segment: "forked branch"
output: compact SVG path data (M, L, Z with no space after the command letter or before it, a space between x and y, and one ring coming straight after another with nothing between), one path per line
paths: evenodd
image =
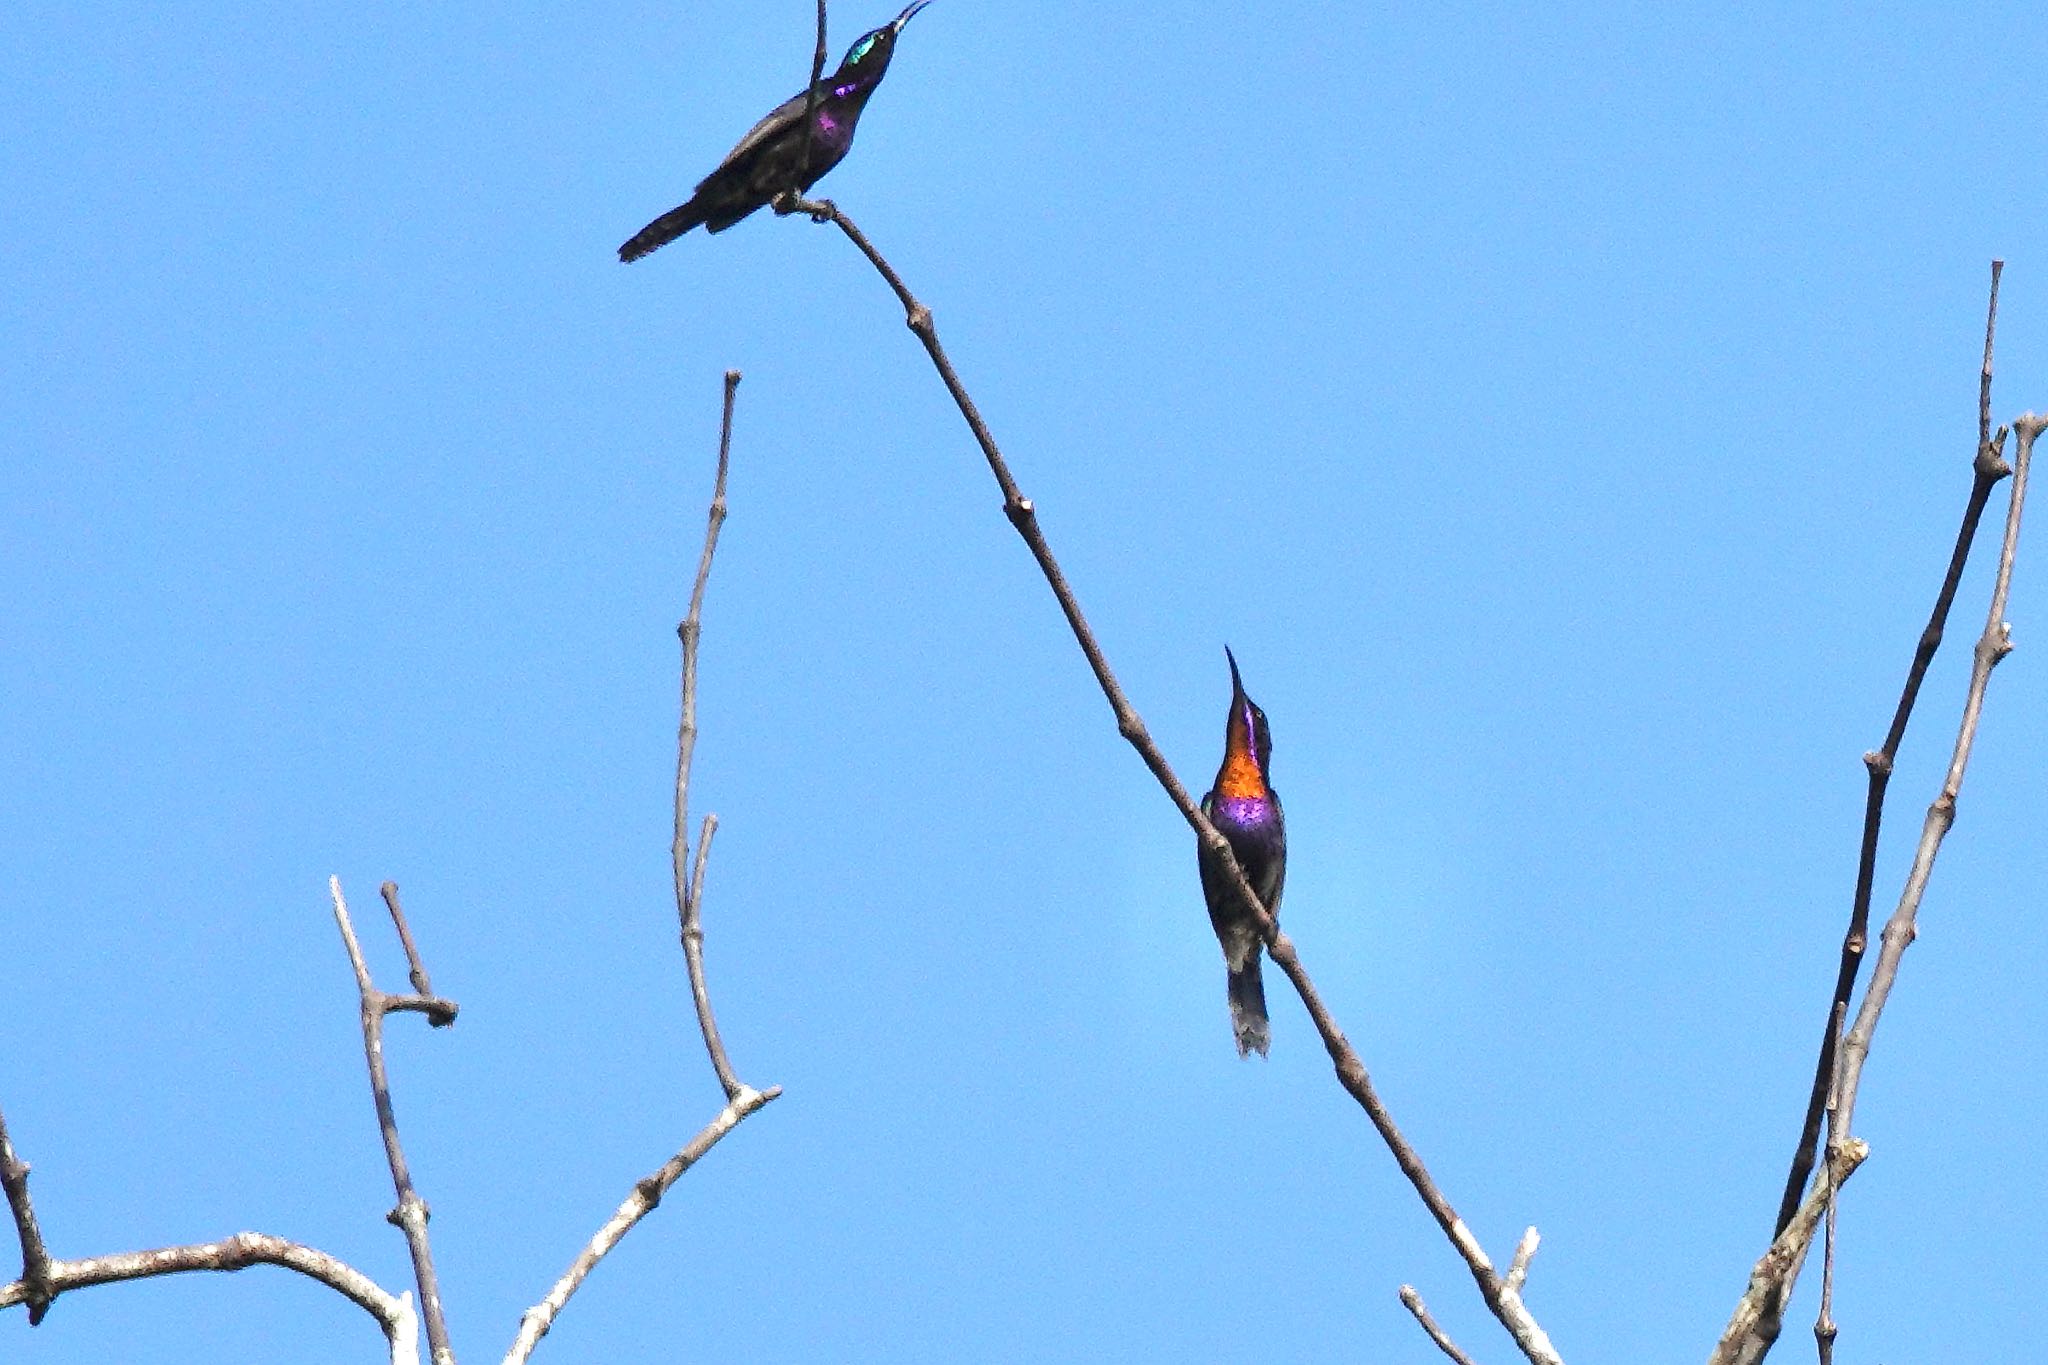
M453 1024L459 1009L455 1002L423 992L393 996L376 988L348 911L337 876L329 879L334 915L343 938L359 992L360 1020L375 1109L397 1201L386 1219L401 1230L408 1243L433 1365L453 1365L454 1357L446 1325L428 1231L430 1211L414 1186L401 1142L383 1054L383 1022L390 1013L423 1013L434 1028ZM408 954L413 982L421 986L428 980L403 915L395 884L385 883L384 900Z
M1003 496L1005 515L1025 543L1051 589L1115 717L1118 731L1132 746L1223 872L1243 907L1261 929L1271 957L1296 988L1329 1053L1341 1084L1364 1110L1405 1175L1469 1269L1487 1305L1512 1336L1526 1358L1538 1365L1560 1365L1559 1355L1522 1300L1520 1289L1506 1283L1444 1195L1377 1095L1364 1064L1323 1003L1289 939L1265 912L1227 843L1201 813L1122 690L1041 529L1033 503L1023 495L989 429L939 341L931 311L915 297L901 277L850 218L831 201L786 196L779 206L837 226L886 282L904 308L907 325L918 338L974 436Z
M726 1098L725 1106L693 1139L654 1172L637 1182L627 1197L584 1246L545 1296L523 1314L518 1332L504 1359L506 1365L527 1361L573 1295L608 1254L638 1222L652 1212L675 1182L746 1118L782 1094L779 1085L758 1091L737 1078L716 1025L704 972L701 904L710 843L717 826L716 816L706 815L693 858L687 838L689 782L697 732L696 709L697 663L702 607L713 557L726 513L726 490L735 399L741 373L731 369L724 375L724 393L717 470L706 535L687 612L677 631L681 644L681 691L672 849L672 877L690 986L703 1043Z
M1990 403L1998 294L2003 261L1993 261L1979 394L1979 439L1972 463L1973 482L1944 579L1928 621L1918 640L1890 726L1879 749L1866 753L1867 791L1852 908L1802 1127L1777 1213L1774 1234L1786 1228L1798 1206L1814 1167L1828 1095L1836 1072L1837 1016L1849 1008L1866 946L1879 836L1888 782L1926 673L1942 641L1947 619L1984 511L1994 486L2012 471L2001 455L2005 432L1992 433Z
M1958 732L1941 788L1928 810L1899 902L1882 932L1878 957L1852 1025L1840 1031L1848 1009L1845 987L1838 987L1821 1056L1830 1069L1821 1080L1822 1107L1830 1128L1828 1165L1754 1271L1750 1286L1710 1360L1710 1365L1752 1365L1772 1349L1816 1223L1826 1215L1832 1257L1836 1190L1868 1149L1852 1135L1855 1103L1876 1027L1889 998L1905 950L1917 934L1917 914L1943 840L1951 829L1993 669L2013 649L2006 615L2034 444L2048 423L2030 412L2012 424L2018 450L2010 467L2003 456L2008 430L1991 431L1989 390L1999 264L1994 262L1992 296L1981 382L1976 482L1934 620L1924 635L1886 750L1870 757L1873 776L1889 771L1890 757L1953 594L1976 518L1992 485L2011 474L2008 509L1986 623L1977 643ZM1836 1330L1830 1293L1824 1293L1815 1336L1823 1361L1831 1359ZM1875 805L1867 816L1864 871L1859 874L1858 913L1867 913L1869 859L1874 855ZM1863 929L1852 919L1851 937L1860 955ZM1801 1149L1807 1171L1813 1154ZM1882 784L1876 784L1872 796L1881 801Z

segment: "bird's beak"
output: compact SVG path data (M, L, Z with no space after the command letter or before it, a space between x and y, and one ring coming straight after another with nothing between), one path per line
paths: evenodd
M911 18L928 4L932 0L915 0L894 20L890 26L892 33L900 34Z
M1225 650L1231 673L1235 698L1243 698L1245 694L1236 662L1227 644ZM925 4L930 0L923 0Z

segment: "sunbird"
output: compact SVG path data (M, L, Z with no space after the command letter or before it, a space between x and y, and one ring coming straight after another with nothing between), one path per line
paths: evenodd
M860 115L886 73L898 34L930 0L916 0L888 24L863 35L849 49L837 70L777 107L750 130L710 175L700 182L690 200L655 219L618 249L622 262L635 261L701 224L712 234L727 229L788 191L806 192L849 152ZM807 101L813 108L807 152L805 113Z
M1279 795L1269 784L1271 741L1266 714L1246 695L1235 659L1226 646L1232 684L1232 697L1227 721L1224 757L1211 791L1203 796L1200 809L1229 845L1253 892L1275 921L1284 887L1286 852L1284 821ZM1227 968L1227 995L1239 1057L1267 1054L1271 1036L1260 971L1263 942L1256 920L1245 907L1217 859L1198 841L1199 873L1212 924L1221 945Z

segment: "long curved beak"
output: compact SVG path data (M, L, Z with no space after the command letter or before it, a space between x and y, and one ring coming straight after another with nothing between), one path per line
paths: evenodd
M1234 698L1242 699L1246 695L1242 686L1239 670L1232 653L1226 644L1225 650L1232 677ZM929 0L922 0L922 3L929 3Z
M932 0L915 0L894 20L890 26L892 33L899 34L913 16L929 4Z

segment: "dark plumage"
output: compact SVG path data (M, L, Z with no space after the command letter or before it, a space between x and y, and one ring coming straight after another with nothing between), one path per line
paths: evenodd
M1224 759L1213 787L1202 799L1201 809L1230 846L1251 887L1267 912L1276 919L1284 886L1286 854L1284 819L1279 798L1268 782L1271 742L1265 713L1245 694L1234 658L1226 648L1233 685ZM1255 918L1246 910L1219 863L1198 843L1199 873L1210 917L1225 956L1229 1003L1238 1055L1268 1052L1270 1032L1261 976L1263 941Z
M757 123L712 173L699 183L690 200L655 219L618 249L621 261L633 262L701 224L712 233L723 231L789 191L806 192L848 154L861 112L886 73L898 33L929 0L917 0L889 24L863 35L849 50L836 71L820 79L812 91L798 93ZM805 108L808 102L814 107L806 166Z

